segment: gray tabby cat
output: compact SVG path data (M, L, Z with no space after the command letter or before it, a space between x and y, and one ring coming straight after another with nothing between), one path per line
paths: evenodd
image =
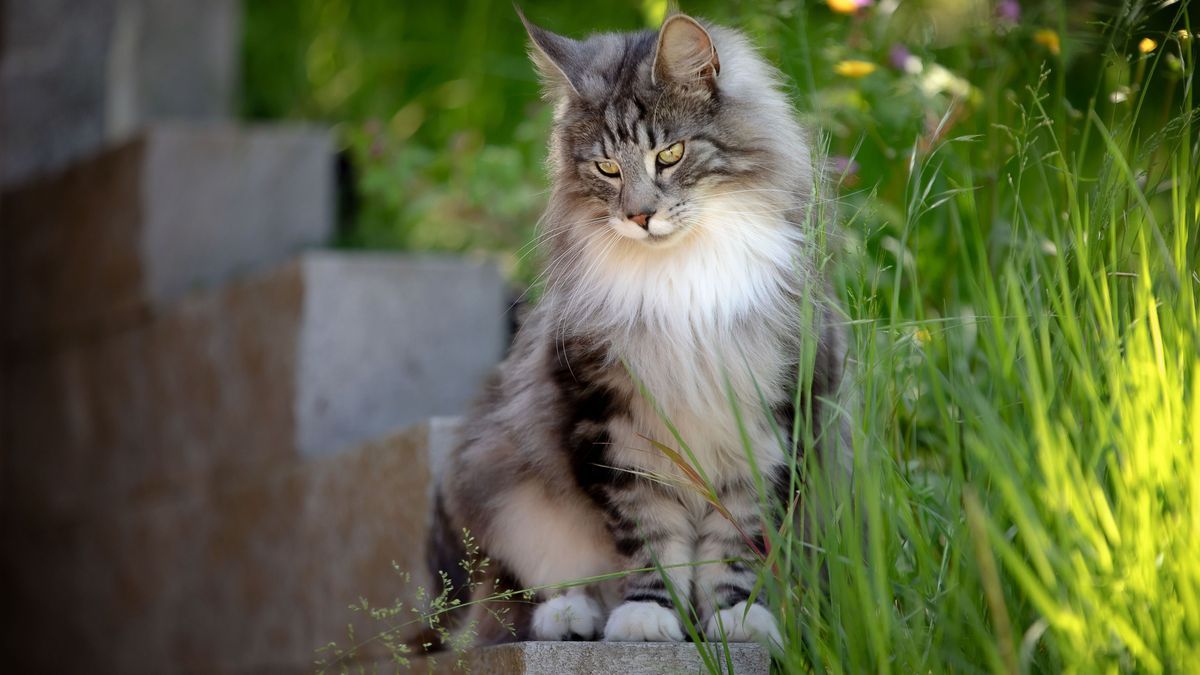
M541 238L550 255L545 295L519 330L513 347L472 414L442 480L440 506L452 532L468 528L492 563L493 584L520 590L661 564L681 602L709 638L779 640L774 616L759 601L746 606L756 579L751 545L762 546L764 525L760 497L733 405L739 406L754 461L778 503L791 501L788 465L801 349L806 340L818 349L811 395L822 453L849 448L844 420L820 429L842 377L846 342L815 257L813 159L775 73L739 33L675 14L656 32L593 35L579 42L527 24L534 59L555 109L549 163L554 184ZM686 634L661 573L641 570L614 582L540 594L535 609L514 615L519 637L549 640L680 641ZM714 510L657 443L682 451L666 421L676 428L733 519ZM475 612L482 642L505 639L484 612ZM815 318L801 323L803 302ZM480 598L495 588L488 583L475 591ZM453 555L439 566L454 569Z

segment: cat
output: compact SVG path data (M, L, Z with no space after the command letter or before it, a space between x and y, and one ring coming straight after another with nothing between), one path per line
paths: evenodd
M817 243L832 226L814 224L819 214L813 153L776 74L740 33L675 13L656 31L592 35L580 41L549 32L521 17L531 40L530 52L554 111L548 163L553 185L539 239L547 254L544 296L524 321L507 356L469 416L439 484L438 568L453 569L458 552L446 546L465 528L490 562L488 581L474 589L476 601L498 589L540 588L532 604L510 603L515 637L544 640L679 641L686 639L679 611L688 612L708 639L779 641L778 623L755 588L754 549L764 545L763 514L754 466L778 504L792 500L789 456L803 346L816 346L810 394L818 453L845 456L850 446L846 418L830 416L844 376L846 348L844 325L817 260ZM726 510L723 514L690 485L678 457L693 458ZM477 604L471 616L481 644L512 637ZM620 579L559 590L544 587L632 569Z

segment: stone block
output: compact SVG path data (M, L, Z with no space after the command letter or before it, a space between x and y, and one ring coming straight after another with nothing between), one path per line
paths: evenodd
M92 509L52 520L16 518L7 510L0 514L0 568L8 629L0 637L0 652L14 672L221 673L311 673L316 647L333 640L346 644L346 624L355 621L362 639L381 629L347 609L360 595L381 606L398 599L411 604L418 585L428 586L425 557L428 468L426 426L420 426L337 455L304 461L281 461L211 481L196 480L166 495L148 495L127 503L98 504ZM411 573L406 581L396 570Z
M429 669L446 674L459 672L500 673L507 675L590 675L604 673L627 675L687 675L708 672L695 644L685 643L538 642L522 642L475 649L464 656L462 669L455 663L456 657L450 654L434 657L435 665ZM706 646L721 665L723 673L731 661L734 675L767 675L771 672L769 652L762 646L750 643L733 643L728 646L728 663L723 646Z
M232 112L239 67L241 8L240 0L87 0L13 0L3 3L3 20L0 24L0 148L0 186L12 186L54 171L112 141L119 140L149 122L165 120L207 120L225 118Z
M432 475L436 481L440 481L451 453L460 439L459 435L462 422L462 418L457 416L446 416L442 417L433 417L428 420L429 434L429 452Z
M485 262L378 254L312 252L270 272L211 291L189 295L136 326L31 352L10 352L0 413L6 447L0 469L0 489L6 509L28 514L73 514L97 505L171 493L198 481L218 482L280 461L335 453L433 415L461 413L503 353L507 340L504 284L495 266Z
M148 313L194 289L215 285L234 274L284 260L300 249L327 242L333 227L332 142L327 131L297 126L240 128L229 125L170 124L151 128L136 139L101 154L63 173L8 192L0 202L0 215L6 225L0 233L0 278L4 291L0 299L7 341L26 343L83 331L97 332L136 322Z
M317 254L305 258L309 309L305 315L300 346L300 385L297 398L298 448L305 454L323 454L435 416L461 413L479 393L484 380L503 355L508 339L506 288L496 268L490 264L446 257L412 257L401 259L389 254Z

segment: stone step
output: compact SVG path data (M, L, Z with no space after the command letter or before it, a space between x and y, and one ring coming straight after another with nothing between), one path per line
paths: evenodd
M298 460L280 459L248 469L181 485L167 494L142 494L129 501L97 504L68 514L32 517L0 509L0 590L7 619L0 646L11 672L228 673L312 673L317 647L333 640L346 644L348 623L354 623L361 640L381 629L347 608L361 596L383 606L398 598L411 604L418 586L429 588L424 551L427 530L429 425L424 424L334 455Z
M6 342L30 345L83 332L94 333L137 322L155 310L193 290L218 284L234 274L285 260L299 250L327 242L333 231L333 150L330 132L306 126L241 127L229 124L178 124L152 126L134 139L85 160L66 171L5 193L0 199L0 281L4 290L0 300Z
M280 459L254 468L182 485L166 494L149 493L67 514L33 517L0 509L0 578L7 612L16 618L0 636L0 653L9 654L13 672L76 672L180 673L184 672L311 673L316 648L333 641L348 647L347 625L354 625L357 642L369 641L383 628L347 607L362 596L379 608L403 601L402 622L418 600L418 588L434 589L425 566L433 474L455 440L456 418L436 418L340 453L297 460ZM464 672L551 675L607 673L658 674L707 672L695 645L585 642L526 642L472 650L459 657L452 653L413 658L413 672ZM728 653L713 652L726 672L751 675L769 673L769 655L757 644L731 644ZM361 649L359 657L382 659L378 645ZM395 634L401 640L416 634L414 625ZM379 672L390 672L390 664L380 662Z
M0 411L6 443L0 485L8 509L30 514L70 514L139 496L165 495L196 482L221 480L299 457L332 454L430 416L462 413L504 351L508 340L504 283L494 264L463 259L346 252L315 252L255 277L173 302L144 324L34 354L19 354L8 359Z
M664 675L705 673L709 671L699 653L698 645L686 643L533 642L524 642L485 648L469 653L464 660L472 673L502 673L506 675L592 675L605 674L636 675ZM719 664L719 672L740 675L768 675L770 671L770 653L761 645L735 642L727 647L708 646L710 658ZM442 657L442 672L455 672L451 658Z
M0 170L0 186L11 186L53 172L150 122L170 119L205 120L225 118L232 112L238 77L242 12L240 0L88 0L37 0L5 3L0 29Z

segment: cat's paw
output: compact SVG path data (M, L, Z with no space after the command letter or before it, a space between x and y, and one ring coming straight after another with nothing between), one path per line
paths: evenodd
M586 595L578 594L568 594L552 598L538 605L534 611L532 619L532 633L535 640L570 640L574 639L591 640L597 637L603 618L602 610L596 600Z
M673 641L680 642L684 640L684 635L679 618L674 611L653 602L626 602L617 607L610 615L604 631L604 640L625 642L648 641L658 642Z
M774 617L766 607L756 604L751 605L747 612L747 603L743 601L731 607L718 611L705 622L704 631L707 638L714 641L720 641L723 635L728 642L770 642L781 645L780 633Z

